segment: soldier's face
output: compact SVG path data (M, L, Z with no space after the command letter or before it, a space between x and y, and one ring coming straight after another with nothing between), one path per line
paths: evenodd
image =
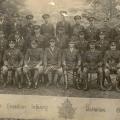
M39 28L38 30L34 30L35 34L39 34L40 32Z
M75 22L76 24L80 24L81 22L81 20L80 19L76 19Z
M49 22L49 18L45 18L44 20L46 24L47 23Z
M94 44L90 44L90 49L95 49L95 45Z
M94 20L92 20L88 22L90 23L88 24L93 25L94 24Z
M2 34L1 33L0 38L4 38L4 34Z
M116 50L117 46L116 48L116 45L112 45L110 46L111 50Z
M75 45L70 43L69 46L70 48L74 48Z
M100 39L104 39L106 37L104 35L100 35Z
M31 47L33 48L37 48L37 43L31 43Z
M84 34L82 34L78 36L82 39L84 39L85 35L84 37Z
M50 44L50 46L55 46L55 42L53 41L51 41Z
M12 50L15 46L15 43L14 42L10 42L12 43L9 43L9 46Z

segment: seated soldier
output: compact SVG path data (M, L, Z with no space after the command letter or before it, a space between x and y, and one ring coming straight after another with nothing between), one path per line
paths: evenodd
M86 51L85 55L84 53L83 69L83 77L82 75L85 85L83 89L86 90L90 89L89 88L88 81L88 73L97 73L98 75L98 84L100 88L100 89L104 90L104 88L102 84L103 77L102 62L102 55L100 51L96 50L96 44L95 46L96 41L91 41L89 44L89 46L90 50Z
M104 73L105 71L105 76L109 85L109 88L106 90L112 90L113 85L110 77L110 73L117 73L116 89L119 90L120 90L120 85L119 87L120 79L120 51L116 49L116 42L112 41L110 46L110 50L108 50L105 54L104 58L105 66Z
M56 38L52 37L54 38L51 38L49 42L50 44L49 48L46 48L45 51L44 61L45 69L45 74L49 75L48 76L48 82L46 86L47 87L51 85L52 83L52 79L55 85L56 83L57 87L59 86L58 81L58 77L61 77L62 73L61 60L61 53L60 49L55 46L55 42ZM54 77L52 77L53 75L54 72Z
M28 49L25 56L25 60L24 62L25 64L23 70L27 79L27 87L30 88L32 84L33 81L34 87L35 88L37 88L38 87L39 75L43 73L43 65L42 67L43 63L43 50L40 48L38 48L38 44L36 40L32 40L34 41L31 41L31 49Z
M73 73L77 71L78 69L79 67L80 69L81 61L81 60L79 52L75 47L75 42L71 41L69 43L69 48L65 50L64 50L63 54L63 58L62 63L63 61L62 65L63 64L64 73L65 77L65 81L68 81L68 71L73 71ZM77 87L79 89L80 89L78 84L78 80L77 82L76 79L73 78L73 82L76 88ZM74 75L73 76L74 78Z
M23 87L22 86L22 77L21 79L23 60L23 56L20 50L15 48L15 40L11 39L10 38L9 45L9 49L5 51L3 59L4 63L4 66L2 68L2 75L4 83L4 87L6 87L6 86L9 81L10 80L8 79L13 80L14 75L13 77L14 74L15 76L15 80L17 81L18 87L19 88ZM14 80L13 82L15 82Z

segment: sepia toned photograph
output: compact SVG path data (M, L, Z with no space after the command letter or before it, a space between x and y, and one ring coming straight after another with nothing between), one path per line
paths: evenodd
M13 95L27 95L50 96L67 97L90 98L103 98L120 99L120 0L51 0L0 0L0 70L0 94Z

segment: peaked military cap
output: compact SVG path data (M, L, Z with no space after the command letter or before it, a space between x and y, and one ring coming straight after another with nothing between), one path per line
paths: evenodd
M33 19L34 16L31 14L32 15L28 15L27 14L26 19Z
M81 19L81 16L80 15L76 15L75 17L74 15L74 20Z
M43 14L42 17L44 19L49 18L51 16L48 14Z

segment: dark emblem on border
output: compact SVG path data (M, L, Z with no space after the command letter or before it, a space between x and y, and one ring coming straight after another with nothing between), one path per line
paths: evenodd
M65 120L68 119L73 119L75 114L76 108L73 108L72 104L69 99L67 99L63 102L65 103L62 103L61 107L59 107L59 117L61 118L65 118Z

